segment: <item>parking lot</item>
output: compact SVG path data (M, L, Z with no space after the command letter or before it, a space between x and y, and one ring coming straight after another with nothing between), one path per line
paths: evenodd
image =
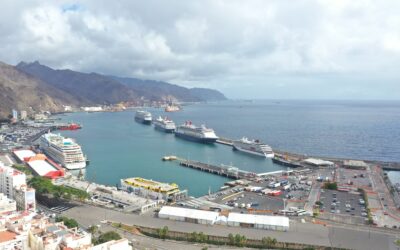
M360 203L360 199L362 199L361 195L344 192L340 192L333 190L322 190L321 193L320 200L323 204L321 211L325 213L329 213L350 216L355 216L367 218L367 213L365 205Z
M343 168L338 168L337 171L337 180L340 186L341 185L350 185L356 187L371 187L371 184L368 172L365 170L359 170Z

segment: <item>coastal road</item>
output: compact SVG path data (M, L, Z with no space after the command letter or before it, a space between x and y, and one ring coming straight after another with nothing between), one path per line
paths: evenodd
M212 235L226 236L230 233L244 235L248 238L255 239L260 239L268 236L276 238L279 241L292 242L349 248L354 249L376 250L377 249L397 249L393 241L400 235L394 233L371 230L361 227L329 225L327 226L316 224L291 221L291 229L287 232L281 232L235 227L230 227L218 225L210 226L183 222L171 221L157 218L149 214L145 215L129 214L88 205L80 205L64 212L63 215L75 219L81 224L85 226L102 224L99 222L104 219L117 222L159 228L167 225L170 230L179 231L192 232L194 231ZM183 249L189 249L188 245L194 249L201 249L194 245L189 245L185 244ZM166 249L180 249L179 246L171 246ZM151 239L150 242L156 242L156 239ZM161 247L166 245L163 240ZM139 241L144 238L134 238ZM174 242L170 244L181 244Z

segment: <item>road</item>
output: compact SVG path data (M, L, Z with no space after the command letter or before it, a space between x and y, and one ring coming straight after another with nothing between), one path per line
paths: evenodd
M397 249L393 241L400 236L398 234L367 229L369 228L332 225L327 226L310 223L303 223L295 221L291 221L291 229L287 232L280 232L254 229L216 225L212 226L166 220L157 218L149 214L145 215L127 214L120 212L87 205L81 205L63 212L63 215L75 219L81 224L85 226L101 224L101 220L107 220L124 223L159 228L167 225L170 230L177 231L192 232L194 231L212 235L226 236L230 233L244 235L248 238L255 239L260 239L268 236L273 237L280 241L340 247L355 249L371 250L382 249ZM173 245L166 245L165 240L158 244L156 239L150 239L149 244L153 244L156 249L183 249L201 249L194 245L190 245L173 242L168 242ZM137 236L131 236L141 243L146 244L147 240L142 239Z

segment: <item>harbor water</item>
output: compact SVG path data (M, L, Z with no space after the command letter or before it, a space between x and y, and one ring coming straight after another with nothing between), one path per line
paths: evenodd
M219 136L238 139L243 136L259 139L277 149L304 154L362 159L389 161L400 161L400 106L399 102L291 101L228 101L219 103L187 105L181 112L165 113L163 109L147 108L156 119L158 115L167 116L179 124L189 120L198 125L204 124L214 129ZM197 196L219 189L228 179L218 176L181 167L175 162L162 162L161 158L167 154L217 165L221 164L232 165L241 169L258 173L286 169L272 163L271 159L264 159L234 151L230 147L223 145L207 145L186 141L156 130L151 126L140 124L134 121L134 110L122 112L108 113L76 113L59 116L66 122L74 121L82 124L83 129L76 131L62 131L61 134L75 138L91 162L86 171L86 179L104 184L115 185L122 178L138 176L171 183L176 183L182 188L188 188L190 195Z

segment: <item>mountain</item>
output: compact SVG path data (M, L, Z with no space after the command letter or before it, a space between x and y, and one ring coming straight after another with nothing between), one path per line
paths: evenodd
M132 88L137 92L149 97L151 100L184 101L188 102L203 101L213 101L226 100L227 98L220 92L216 90L203 88L194 88L190 89L180 86L161 81L149 80L145 80L133 78L110 76L114 79Z
M73 105L78 103L76 98L36 78L17 69L16 67L0 62L0 119L5 119L10 114L12 109L23 110L30 111L31 107L34 111L46 110L54 112L63 110L63 105L69 104Z
M222 100L226 99L224 95L216 90L206 89L198 91L165 82L159 81L113 76L108 76L95 73L85 73L69 70L56 70L36 62L30 63L21 62L16 67L21 70L38 78L70 94L79 100L83 104L111 104L123 101L136 101L144 99L151 101L175 101L192 102L216 100Z
M212 101L216 101L227 100L227 98L220 92L212 89L202 88L193 88L189 89L190 94L197 97L203 100Z
M150 80L143 80L135 78L119 77L114 76L110 76L110 77L133 89L137 92L151 100L177 101L191 102L200 101L206 101L206 100L192 94L189 89L176 85L160 81Z
M37 62L29 63L21 62L16 66L18 69L34 76L49 84L54 86L78 99L81 105L102 104L112 104L124 101L132 101L138 99L140 96L132 89L119 82L114 80L109 77L95 73L83 73L70 70L55 70Z

